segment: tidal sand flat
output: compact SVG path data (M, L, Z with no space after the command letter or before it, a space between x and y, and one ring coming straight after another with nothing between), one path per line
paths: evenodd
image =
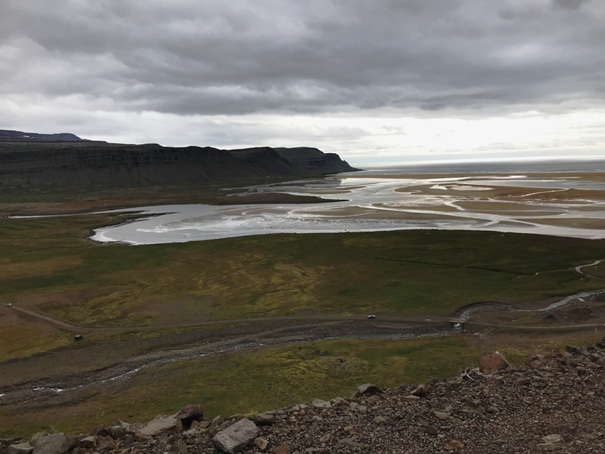
M197 241L242 236L278 233L330 233L422 229L479 230L537 234L597 239L605 237L605 174L598 172L505 173L417 174L396 173L391 169L381 172L375 170L341 175L320 180L293 182L247 188L242 194L279 193L319 197L331 203L279 204L236 204L225 206L197 205L179 205L136 208L143 215L138 219L124 224L97 229L92 237L95 241L146 244Z

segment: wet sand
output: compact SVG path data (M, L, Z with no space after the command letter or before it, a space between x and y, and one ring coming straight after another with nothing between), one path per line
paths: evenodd
M442 174L420 175L398 174L366 174L360 173L329 177L323 180L294 182L248 188L243 193L243 200L233 196L234 201L245 200L248 194L287 194L291 196L320 197L328 203L276 204L244 204L225 206L191 205L145 208L152 217L122 225L98 230L93 239L104 242L118 241L136 244L194 241L239 236L279 233L305 233L429 229L490 230L592 238L605 238L605 173L477 174Z

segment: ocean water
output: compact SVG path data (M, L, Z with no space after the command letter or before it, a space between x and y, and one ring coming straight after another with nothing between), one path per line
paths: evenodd
M434 173L447 174L474 173L522 173L581 172L605 172L605 150L602 159L571 159L493 162L439 162L427 164L405 164L385 166L363 168L364 173L377 175L390 174L430 174Z

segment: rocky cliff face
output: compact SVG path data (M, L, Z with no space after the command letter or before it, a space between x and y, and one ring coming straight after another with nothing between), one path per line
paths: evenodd
M221 150L209 147L188 147L180 148L164 147L155 144L141 145L127 145L80 141L32 141L0 141L0 189L71 187L85 189L123 187L233 184L264 181L268 178L295 178L318 177L326 174L355 170L335 154L326 154L318 150L311 156L305 157L295 153L279 152L269 147L240 150Z
M458 452L472 454L558 452L583 454L605 452L605 434L603 430L603 416L605 409L605 338L596 345L582 348L568 346L566 353L548 357L536 356L525 366L510 368L497 353L480 360L480 368L462 371L458 376L444 380L383 390L374 385L361 385L351 398L319 399L293 407L268 412L247 418L237 415L224 419L205 420L200 406L190 405L173 415L161 417L144 424L118 423L111 427L97 427L90 435L70 438L62 434L38 434L30 439L0 440L0 452L43 452L48 454L77 453L263 453L283 454L306 453L401 453L418 454Z

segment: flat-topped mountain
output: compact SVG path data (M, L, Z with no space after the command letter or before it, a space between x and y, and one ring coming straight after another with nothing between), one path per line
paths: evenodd
M313 148L277 148L263 147L234 150L222 150L210 147L164 147L156 144L130 145L83 140L71 134L38 134L15 131L0 131L0 188L9 189L69 188L74 187L83 189L156 186L203 185L229 185L280 179L319 177L328 174L356 170L336 154L323 152Z
M22 142L81 142L85 140L71 133L62 133L46 134L34 133L11 130L0 130L0 142L16 142L14 141Z

